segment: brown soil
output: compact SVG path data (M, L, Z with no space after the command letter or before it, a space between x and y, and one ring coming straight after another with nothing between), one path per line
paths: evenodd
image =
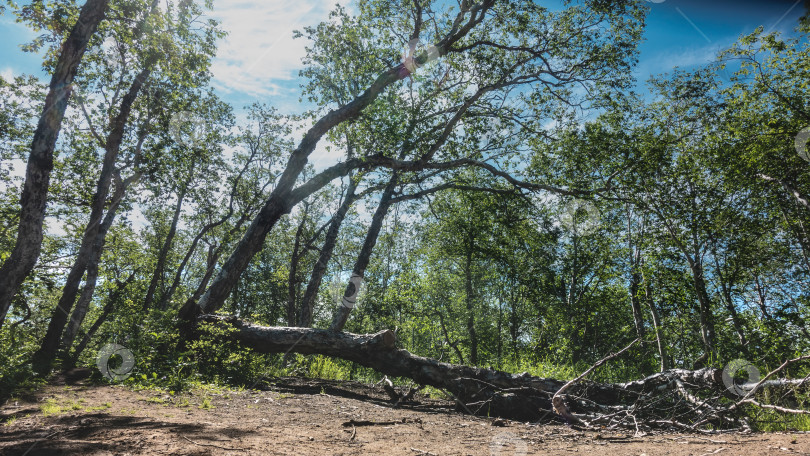
M294 378L275 379L264 391L202 391L174 396L156 391L136 391L118 386L94 386L81 383L50 385L30 396L10 401L0 409L0 454L29 456L74 454L89 455L379 455L572 455L775 455L810 454L810 434L689 435L685 434L640 435L603 432L582 432L563 425L537 425L470 416L455 412L452 402L419 397L419 403L393 407L380 388L351 382L336 382Z

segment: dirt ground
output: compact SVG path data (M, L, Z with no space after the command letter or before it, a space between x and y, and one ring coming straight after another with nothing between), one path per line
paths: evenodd
M775 455L810 454L810 434L687 435L667 434L640 436L618 433L581 432L564 425L539 425L474 417L455 412L452 402L419 397L419 403L393 408L380 388L357 383L286 378L276 379L263 391L201 391L173 396L165 393L145 390L137 391L118 386L94 386L81 383L49 385L32 395L11 400L0 408L0 455L305 455L594 455Z

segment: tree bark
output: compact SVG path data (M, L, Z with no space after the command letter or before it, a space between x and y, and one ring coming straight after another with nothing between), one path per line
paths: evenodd
M381 231L384 219L388 212L398 180L398 175L395 171L381 196L380 201L374 214L362 247L352 271L352 276L345 290L343 299L334 313L330 329L334 331L342 331L356 300L358 289L370 260L374 247Z
M118 115L111 122L111 128L105 142L105 153L100 174L91 206L91 212L76 259L68 275L59 301L51 316L49 326L40 348L34 355L32 360L34 371L41 375L48 372L55 357L67 319L75 302L81 280L94 254L96 239L100 234L105 205L115 170L115 165L132 107L144 83L151 73L151 68L146 68L138 74L129 89L128 93L123 97Z
M61 345L63 352L68 353L74 341L75 336L83 322L95 291L98 275L100 258L100 254L103 248L104 236L99 236L99 244L97 252L93 257L88 265L85 284L77 302L75 308L71 314L70 319L63 335Z
M237 329L233 336L246 346L262 353L288 353L317 354L342 358L376 370L391 377L408 377L420 384L448 390L469 410L494 416L508 416L523 420L536 420L546 411L550 410L550 396L564 384L560 381L533 377L527 374L511 374L494 370L450 364L414 355L406 350L395 348L396 337L392 331L386 329L375 334L359 335L322 329L304 328L264 327L224 317L206 315L201 317L202 322L230 324ZM527 396L506 395L500 396L494 392L514 388L526 388Z
M669 369L669 356L666 349L666 344L661 333L661 323L659 314L653 296L649 280L644 280L645 288L645 295L648 305L649 306L656 338L660 361L660 371L662 372Z
M75 337L84 319L94 294L98 276L99 266L105 243L107 234L113 223L128 186L138 177L136 176L125 181L116 178L117 185L111 206L108 209L95 240L91 257L88 263L87 272L83 289L76 304L62 338L61 347L64 359L69 352Z
M14 247L10 256L0 268L0 326L2 325L12 301L22 283L32 270L39 256L43 235L43 224L45 215L50 177L53 166L53 156L56 143L72 89L72 83L89 41L106 14L108 0L88 0L82 8L77 21L63 45L53 73L43 109L32 142L20 204L20 214L17 235Z
M344 199L342 203L332 218L322 247L317 261L314 267L302 300L299 321L299 326L304 327L311 327L315 303L320 286L330 261L337 242L339 231L343 221L351 206L357 199L355 192L357 184L353 178L350 178Z

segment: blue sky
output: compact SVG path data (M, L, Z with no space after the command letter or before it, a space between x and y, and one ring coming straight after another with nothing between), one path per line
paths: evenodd
M802 0L768 0L764 1L736 0L666 0L661 1L650 1L650 11L645 32L645 42L640 45L640 58L636 74L639 79L646 80L649 75L667 72L674 66L685 68L706 63L714 59L718 52L731 46L739 36L751 33L761 25L767 31L779 31L791 35L805 9Z
M301 112L297 75L304 50L304 40L292 40L292 31L325 19L336 0L241 0L233 1L215 0L215 8L211 15L222 21L222 26L230 35L220 44L218 56L213 65L214 85L220 96L238 109L256 100L273 105L287 113ZM743 1L739 0L651 0L645 41L640 46L640 61L635 75L643 82L651 75L669 71L675 66L686 68L707 63L721 50L732 44L740 35L750 33L758 26L790 33L804 9L802 0ZM7 13L0 20L0 72L5 77L22 73L39 74L40 57L20 51L19 46L34 37L33 33L13 21L13 17ZM347 0L342 2L351 8L351 3Z

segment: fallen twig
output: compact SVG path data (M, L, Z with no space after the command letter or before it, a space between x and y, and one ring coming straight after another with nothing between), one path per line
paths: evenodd
M242 448L234 448L221 446L213 444L199 443L192 440L184 436L179 436L191 443L196 445L201 446L213 447L225 450L234 451L247 451L246 449Z
M409 423L409 422L421 424L421 419L418 418L414 419L410 419L406 417L400 420L396 421L380 421L358 420L353 419L341 424L345 427L352 426L370 426L383 425L383 426Z

